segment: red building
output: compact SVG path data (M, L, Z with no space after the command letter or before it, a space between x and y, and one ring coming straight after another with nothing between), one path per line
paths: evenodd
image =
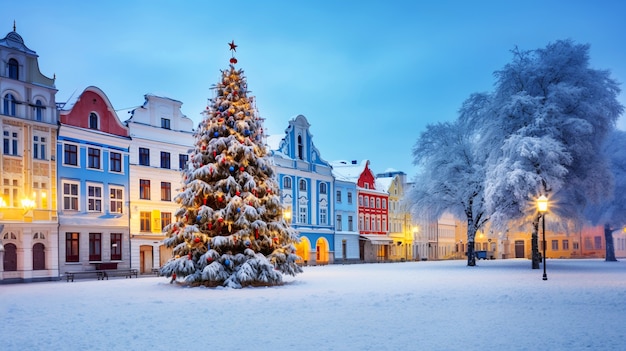
M358 229L360 236L360 259L366 262L384 261L389 259L389 246L393 243L389 236L388 221L388 205L389 195L384 187L377 185L376 178L370 167L370 160L365 160L358 164L355 160L349 163L344 161L336 162L332 163L334 171L342 175L343 178L350 179L356 183L358 201L357 205L358 219Z

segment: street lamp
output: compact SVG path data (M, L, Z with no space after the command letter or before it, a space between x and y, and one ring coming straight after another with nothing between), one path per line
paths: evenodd
M285 208L285 210L283 212L283 218L289 223L290 223L292 215L291 210L291 208Z
M546 250L545 227L545 217L548 210L548 198L542 194L537 200L537 207L542 216L542 227L543 235L542 239L543 243L543 280L547 280L546 265L547 261L546 256Z

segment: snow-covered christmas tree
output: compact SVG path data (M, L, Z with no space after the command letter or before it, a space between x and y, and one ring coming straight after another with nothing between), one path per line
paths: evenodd
M279 199L278 186L264 142L262 123L263 119L258 116L253 97L248 95L246 79L241 69L235 69L236 59L233 55L237 47L234 42L229 43L232 54L229 69L222 71L221 81L214 85L215 97L211 99L195 134L195 148L191 150L188 164L182 175L183 183L181 191L174 199L182 206L175 214L176 220L164 229L168 235L164 245L173 248L174 257L161 268L161 274L186 285L225 286L235 288L260 285L280 285L283 281L283 274L294 275L303 271L296 263L295 244L299 239L296 231L287 224L283 217L283 208Z

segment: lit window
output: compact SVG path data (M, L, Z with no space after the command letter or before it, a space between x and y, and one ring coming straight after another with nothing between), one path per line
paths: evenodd
M120 187L110 187L110 212L113 213L123 213L123 191L124 189Z

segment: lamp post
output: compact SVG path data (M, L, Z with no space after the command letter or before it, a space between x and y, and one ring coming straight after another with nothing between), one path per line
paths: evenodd
M546 265L547 261L546 256L546 250L545 227L545 218L548 208L548 198L542 194L537 200L537 206L538 210L541 214L542 218L542 228L543 234L542 238L543 244L543 280L547 280Z

